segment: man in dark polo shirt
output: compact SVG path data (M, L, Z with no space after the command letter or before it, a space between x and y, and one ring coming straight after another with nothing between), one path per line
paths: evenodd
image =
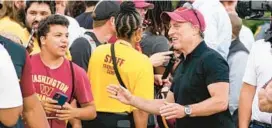
M107 90L111 94L110 97L148 112L161 115L167 119L176 119L176 128L234 128L230 113L228 110L229 77L229 68L227 63L221 55L212 49L208 47L203 39L203 33L205 29L205 22L203 16L199 11L185 8L179 8L172 12L166 12L161 15L161 18L166 21L170 22L170 26L169 35L172 40L173 45L175 49L183 53L181 56L182 61L181 61L176 70L175 76L170 90L165 100L147 100L134 96L127 90L120 86L112 85L108 86Z

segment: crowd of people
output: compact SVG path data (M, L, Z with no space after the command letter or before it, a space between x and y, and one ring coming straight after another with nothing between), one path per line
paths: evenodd
M121 1L70 1L58 0L52 1L34 0L10 1L2 0L0 6L0 110L0 127L23 128L138 128L237 128L272 128L272 42L260 36L255 40L252 31L243 24L236 11L237 0L194 0L180 1L175 9L171 1L147 1L141 0ZM272 24L268 30L272 32Z

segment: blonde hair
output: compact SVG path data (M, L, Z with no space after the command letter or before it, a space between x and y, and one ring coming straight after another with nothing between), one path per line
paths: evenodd
M105 19L107 20L93 20L93 28L101 27L102 26L106 24L109 19Z
M16 1L8 1L4 0L6 1L2 1L2 8L0 10L0 19L6 16L7 16L11 19L15 21L21 25L23 26L23 24L21 20L20 20L18 16L19 12L18 14L18 9L16 7L14 3Z

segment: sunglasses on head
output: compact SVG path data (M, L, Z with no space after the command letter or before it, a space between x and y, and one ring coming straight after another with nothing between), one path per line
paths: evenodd
M201 36L203 36L203 33L201 29L202 27L201 23L197 14L196 9L195 10L193 6L190 2L186 2L183 6L185 8L192 10L194 14L197 19L200 29Z

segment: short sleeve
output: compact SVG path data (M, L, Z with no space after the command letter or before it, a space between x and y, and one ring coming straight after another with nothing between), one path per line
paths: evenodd
M30 96L35 93L35 89L33 84L32 81L32 69L31 65L30 58L27 52L26 53L26 57L24 65L22 72L22 76L20 81L22 93L23 97L27 97Z
M204 73L205 77L205 81L206 85L208 85L219 82L229 82L229 68L228 64L224 58L217 53L213 52L211 54L207 53L208 55L204 57L203 62Z
M75 74L76 72L75 77L76 75L75 80L76 78L75 96L77 100L80 104L89 103L87 102L92 102L93 100L93 96L91 90L91 86L86 74L86 72L81 68L75 65L74 66L75 71L76 69Z
M84 69L87 73L89 61L91 54L91 52L92 50L88 40L82 37L79 38L77 38L74 42L70 48L70 52L72 57L72 62L73 62Z
M255 69L256 69L255 64L255 50L254 46L253 46L248 57L247 63L244 76L243 78L243 82L247 83L254 86L257 86L257 75Z
M152 64L148 61L150 60L146 60L146 62L143 62L142 65L143 68L142 68L141 72L138 73L136 78L135 81L135 87L133 91L132 90L133 95L149 100L154 98L154 77Z
M20 88L16 73L12 62L10 57L7 51L3 50L4 48L0 49L0 56L1 60L0 67L0 82L1 80L0 89L0 108L8 108L17 107L21 105L22 105L22 97Z

